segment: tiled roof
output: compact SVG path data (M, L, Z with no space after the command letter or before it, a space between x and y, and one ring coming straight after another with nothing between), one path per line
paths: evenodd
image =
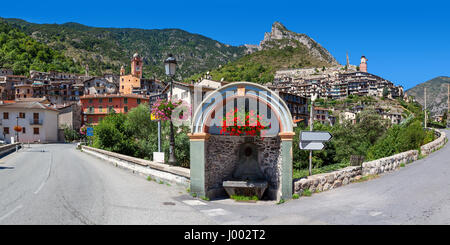
M45 105L39 102L16 102L14 103L0 104L0 109L5 108L24 109L41 109L50 110L58 112L58 110L51 107Z

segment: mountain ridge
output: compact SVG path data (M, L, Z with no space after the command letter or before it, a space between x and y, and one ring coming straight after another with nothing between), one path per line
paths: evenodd
M424 88L427 87L427 108L430 112L432 116L433 115L443 114L443 112L447 110L447 93L448 91L447 84L450 84L450 76L439 76L419 84L405 91L409 96L413 96L417 102L424 106Z
M323 47L305 34L301 34L290 31L282 24L276 21L272 25L271 32L264 33L264 38L259 45L245 45L247 54L240 58L225 65L211 71L209 75L215 80L238 81L246 81L264 84L273 81L275 72L280 69L297 68L321 68L339 65L335 58ZM190 77L188 80L196 80L205 75L204 73Z
M173 53L179 62L177 74L179 79L204 71L212 69L243 56L246 48L242 46L234 46L225 44L200 34L191 33L181 29L172 28L160 29L122 28L110 27L93 27L74 22L68 22L61 24L38 24L15 18L0 18L0 22L5 22L10 25L21 30L34 39L62 52L76 62L83 66L87 64L91 72L97 75L104 73L117 73L123 64L129 72L129 62L133 53L139 52L144 59L144 77L155 77L165 79L164 73L163 62L169 53Z

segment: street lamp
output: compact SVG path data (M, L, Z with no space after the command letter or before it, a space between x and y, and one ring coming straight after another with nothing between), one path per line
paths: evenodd
M170 95L169 100L172 100L173 88L173 78L175 74L177 62L175 58L170 53L169 56L164 62L165 67L166 75L170 77ZM170 121L170 138L169 155L169 159L168 161L169 165L174 165L176 164L176 160L174 152L175 144L174 135L173 124L171 119Z
M312 83L312 93L310 93L311 104L310 115L310 131L313 131L313 121L314 121L313 117L313 113L314 107L313 105L318 95L317 94L317 83L318 82L314 81ZM309 155L309 174L311 177L312 173L312 150L310 150Z

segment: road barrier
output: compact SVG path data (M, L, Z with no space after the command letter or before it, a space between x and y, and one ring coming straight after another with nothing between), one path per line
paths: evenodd
M435 151L441 147L445 144L446 136L445 132L437 130L438 129L429 129L432 130L435 132L435 136L438 137L437 139L429 143L422 146L421 147L421 154L424 156L426 156Z
M13 144L9 144L1 146L0 147L0 157L3 157L8 154L12 152L16 151L16 146L19 150L21 147L21 143L15 143Z
M168 182L184 186L189 188L190 178L190 170L185 168L154 162L117 153L104 150L82 145L81 148L82 151L114 164L115 166L132 171L134 173L147 177L149 176L153 179L159 182L159 181Z

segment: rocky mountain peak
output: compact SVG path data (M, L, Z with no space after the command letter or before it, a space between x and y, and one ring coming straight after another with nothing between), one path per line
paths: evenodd
M306 34L296 33L287 29L281 22L275 21L272 25L271 32L266 32L263 39L258 46L258 50L269 49L277 47L279 48L283 48L287 46L297 47L299 44L306 46L306 48L310 50L311 55L321 60L332 64L333 65L337 65L338 63L334 57L324 48L318 43L308 36Z

